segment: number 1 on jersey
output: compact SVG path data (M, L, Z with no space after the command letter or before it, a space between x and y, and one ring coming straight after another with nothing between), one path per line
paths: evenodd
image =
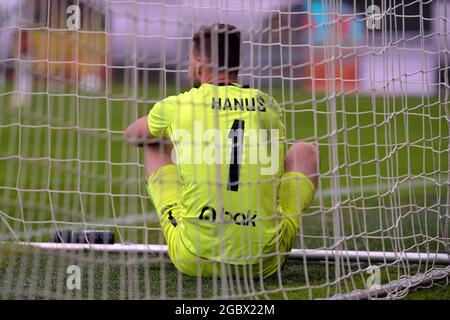
M236 119L234 121L230 131L228 135L228 138L232 139L232 144L230 161L228 181L227 186L227 190L234 191L238 191L239 187L240 169L240 165L242 161L244 131L245 121Z

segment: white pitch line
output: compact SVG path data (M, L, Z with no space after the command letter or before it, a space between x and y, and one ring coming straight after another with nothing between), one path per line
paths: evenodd
M150 222L159 222L159 219L148 218L153 215L157 215L155 211L152 211L144 216L144 214L135 214L124 217L120 217L115 219L111 218L105 219L94 223L100 225L110 225L115 224L119 226L127 226L134 223L141 223L145 221ZM49 235L56 231L54 227L50 227L48 228L43 228L33 231L31 235L30 235L31 231L26 232L24 231L16 232L16 236L20 238L26 238L27 236L42 236ZM5 235L0 235L0 241L14 240L13 236L9 234ZM84 225L80 221L79 225ZM94 224L93 222L89 224Z
M439 186L443 186L443 182L434 182L427 179L419 179L418 178L411 180L408 184L408 180L403 181L392 184L385 183L381 184L377 184L363 185L363 187L357 186L347 187L343 188L339 188L340 194L347 194L355 192L361 192L361 194L371 193L378 192L378 191L382 194L389 192L391 193L397 190L405 190L411 188L415 189L419 187L426 186L428 187L434 185L439 184ZM322 198L330 198L336 191L328 187L328 189L322 191L318 190L316 194L322 196Z
M405 190L411 187L414 189L420 187L426 186L428 187L437 183L426 179L421 179L417 178L409 182L406 180L399 183L391 184L377 184L363 185L362 189L358 186L340 188L339 190L341 195L355 192L372 193L380 191L380 193L394 192L396 190ZM101 220L95 223L99 225L111 225L113 224L127 226L134 223L141 223L145 221L152 222L158 222L160 219L149 219L150 216L156 216L156 211L152 211L147 214L135 214L124 217L120 217L115 219L112 218ZM33 231L33 236L41 236L48 235L54 232L56 228L44 228ZM322 199L328 199L334 194L335 190L329 188L322 191L320 190L315 194L322 197ZM0 241L14 240L12 235L8 234L6 235L0 235ZM15 234L20 238L30 236L30 232L19 231ZM439 177L439 181L443 181L442 176ZM439 186L443 183L438 182ZM82 225L84 224L80 223L78 224Z

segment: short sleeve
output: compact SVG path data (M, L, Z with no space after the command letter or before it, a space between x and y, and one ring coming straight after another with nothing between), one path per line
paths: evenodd
M171 121L171 115L173 114L173 110L171 110L171 103L164 100L155 104L153 108L150 111L148 117L148 125L149 131L151 136L156 137L168 136L168 129L170 125Z

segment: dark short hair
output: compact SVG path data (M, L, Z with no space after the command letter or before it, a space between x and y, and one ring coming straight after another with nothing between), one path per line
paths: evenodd
M216 23L209 26L202 26L199 31L193 35L193 47L195 54L199 55L201 54L205 56L212 67L219 69L217 70L237 74L239 70L241 50L241 33L234 25Z

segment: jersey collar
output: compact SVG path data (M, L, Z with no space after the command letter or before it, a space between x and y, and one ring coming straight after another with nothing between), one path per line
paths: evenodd
M204 83L207 84L217 86L234 86L236 87L246 89L251 87L249 85L245 85L243 86L239 83L235 82L232 82L228 83Z
M229 83L210 83L211 85L220 86L235 86L240 87L242 86L238 83L235 83L231 82Z

